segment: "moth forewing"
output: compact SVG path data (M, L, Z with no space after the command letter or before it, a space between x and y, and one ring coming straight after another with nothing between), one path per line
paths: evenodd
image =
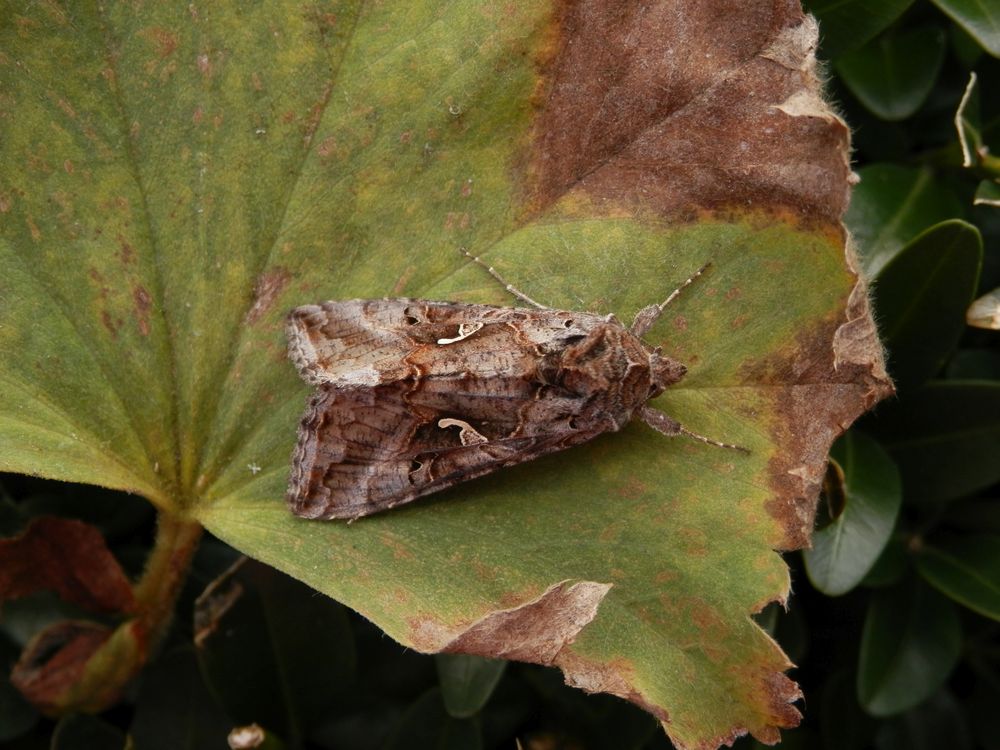
M603 433L616 431L637 415L662 433L687 435L715 445L733 447L691 433L674 420L645 404L684 377L687 368L641 340L676 292L666 302L643 309L628 330L615 317L545 308L534 309L402 299L332 301L295 308L288 317L289 356L305 381L319 386L301 420L288 491L288 503L295 514L310 518L355 518L385 510L493 471L586 442Z

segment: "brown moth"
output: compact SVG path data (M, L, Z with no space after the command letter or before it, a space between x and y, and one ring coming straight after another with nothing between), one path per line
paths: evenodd
M618 431L636 415L663 435L684 435L721 447L742 449L697 435L646 403L685 376L686 366L640 340L674 298L708 267L704 267L660 304L643 308L627 330L615 317L545 308L506 284L508 290L537 309L405 299L331 301L295 308L287 318L288 355L305 381L317 386L300 424L287 497L291 510L300 517L352 519L382 511L485 474L589 441L602 433Z

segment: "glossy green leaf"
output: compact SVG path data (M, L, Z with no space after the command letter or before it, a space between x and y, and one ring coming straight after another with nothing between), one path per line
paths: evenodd
M908 502L931 503L954 499L988 486L1000 480L1000 463L996 460L1000 447L1000 384L980 381L948 381L933 383L906 395L905 399L885 403L865 425L865 429L876 437L894 459L903 477L904 496Z
M382 750L409 750L414 747L429 750L479 750L482 746L481 734L474 720L453 718L446 712L440 691L435 689L425 694L412 705L400 720Z
M504 660L489 659L463 654L437 654L435 658L443 701L448 712L453 718L468 718L479 712L489 699L492 693L503 674L507 664Z
M930 541L921 546L915 560L917 568L925 580L940 591L959 603L987 617L1000 620L1000 534L972 534L946 538L940 541Z
M843 472L843 487L846 503L841 512L826 525L814 532L812 548L802 551L807 573L815 588L831 596L841 595L852 589L864 578L881 554L892 532L902 499L900 475L892 460L877 442L854 430L838 440L831 451L831 459L837 463Z
M260 563L247 562L226 573L211 585L200 598L195 612L197 654L204 676L217 697L237 724L257 723L297 745L313 729L334 714L353 683L356 657L352 635L343 607L294 580Z
M24 0L3 6L17 22L0 27L0 107L17 113L0 142L0 350L0 468L127 489L148 498L162 513L197 519L219 538L356 609L400 642L421 651L451 650L555 663L576 683L630 697L661 718L679 743L710 745L742 727L769 741L798 718L785 657L747 616L788 591L787 570L774 550L806 544L816 477L832 439L887 390L869 315L844 251L840 224L849 173L846 128L820 105L810 68L815 39L794 3L694 3L678 25L671 6L539 3L245 3L39 4ZM633 317L707 262L712 268L674 304L647 339L687 365L687 377L654 404L699 433L747 447L750 455L653 433L641 425L354 525L305 522L288 514L283 499L297 423L308 393L284 355L283 316L292 306L329 299L407 296L512 304L502 287L456 252L463 245L480 254L526 293L553 306ZM531 612L542 612L540 631L520 627Z
M873 164L859 170L860 183L854 188L845 221L855 240L865 273L873 279L898 252L924 230L948 219L961 217L963 210L953 191L931 169L906 167L893 164Z
M845 52L860 47L886 28L912 4L913 0L880 0L876 3L869 0L808 0L803 4L820 22L823 54L829 59L835 59Z
M875 287L875 305L883 338L889 351L889 371L900 390L910 389L923 383L938 372L955 347L965 327L965 313L975 294L982 257L982 242L978 231L974 226L961 221L946 221L927 230L911 242L879 273Z
M947 691L941 691L922 705L884 724L878 732L875 743L876 750L939 750L944 747L950 750L971 750L975 746L959 700Z
M873 594L864 626L860 649L857 684L858 698L864 709L874 716L888 716L900 713L921 703L936 692L948 677L959 658L962 638L961 627L957 611L950 601L928 587L911 583L877 591Z
M883 35L860 48L837 58L836 69L845 85L869 110L884 120L895 121L906 119L915 113L928 97L943 63L946 46L945 32L937 27L921 27Z
M971 35L991 54L995 57L1000 57L1000 7L989 0L932 0L941 10L967 31Z
M126 750L126 736L120 729L97 717L80 714L66 716L58 722L52 736L51 750Z

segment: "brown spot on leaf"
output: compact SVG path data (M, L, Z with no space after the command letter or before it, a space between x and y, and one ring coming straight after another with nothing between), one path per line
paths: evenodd
M277 266L261 275L256 282L254 293L254 300L245 317L245 325L254 325L269 311L277 298L286 287L291 278L291 274L283 267Z
M325 137L318 147L317 152L320 157L325 159L335 153L336 145L336 139L333 135Z
M135 262L136 254L134 247L121 235L118 235L117 239L118 239L120 249L118 255L120 260L123 265L130 265Z
M829 318L810 329L802 330L786 349L769 357L746 364L741 372L742 383L770 385L760 391L773 401L769 410L777 417L771 426L771 437L775 447L768 465L769 480L773 495L765 508L780 523L783 533L773 544L778 549L798 549L808 545L814 522L817 500L825 473L827 456L832 443L861 414L894 390L885 370L884 356L870 312L865 282L859 278L850 295L843 315ZM847 265L856 274L854 255L848 250Z
M539 596L507 609L494 611L456 631L431 618L415 619L411 621L409 642L420 651L431 652L464 653L551 665L558 655L596 615L600 603L611 588L610 584L582 581L574 583L564 581L551 586Z
M150 27L139 32L137 35L147 39L153 43L155 47L156 53L160 58L165 58L171 56L177 48L179 41L177 35L169 29L161 27Z
M754 207L810 216L836 224L846 204L849 169L846 125L820 101L814 54L818 34L814 21L804 16L798 0L752 0L728 3L723 14L717 4L694 0L647 4L585 0L567 4L551 25L551 44L537 56L541 77L533 141L523 162L526 166L525 209L533 216L572 192L584 200L589 212L630 204L674 219L702 212ZM794 105L805 98L811 106Z
M53 591L62 599L92 611L109 612L131 612L134 605L131 585L117 561L108 549L100 532L94 527L80 521L51 517L39 517L19 536L0 540L0 601L17 598L39 591Z
M150 332L150 325L149 314L152 304L152 297L143 285L136 285L133 289L133 298L136 317L136 321L140 334L144 336L148 336Z
M121 319L116 321L108 310L103 310L101 314L102 325L110 332L113 338L117 338L118 332L122 323Z

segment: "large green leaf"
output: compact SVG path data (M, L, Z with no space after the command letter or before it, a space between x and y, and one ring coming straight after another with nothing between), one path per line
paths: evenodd
M0 468L133 490L169 513L197 519L222 539L357 609L400 641L420 650L461 652L557 664L575 686L623 695L657 715L679 746L710 747L746 730L767 741L798 720L786 658L747 615L788 594L788 573L773 549L801 547L808 538L827 449L837 433L889 389L865 298L845 249L840 223L849 176L845 126L819 100L812 56L816 27L795 9L766 2L619 4L582 0L573 4L355 3L184 4L6 3L0 50L0 106L7 117L0 180L0 313ZM641 425L355 525L308 522L290 516L282 501L297 418L308 392L285 359L281 320L289 307L322 299L403 295L511 304L505 290L456 252L463 244L487 259L525 292L553 306L616 313L625 321L710 260L711 270L677 301L647 338L689 366L688 376L655 403L697 432L747 447L750 455L656 434Z

